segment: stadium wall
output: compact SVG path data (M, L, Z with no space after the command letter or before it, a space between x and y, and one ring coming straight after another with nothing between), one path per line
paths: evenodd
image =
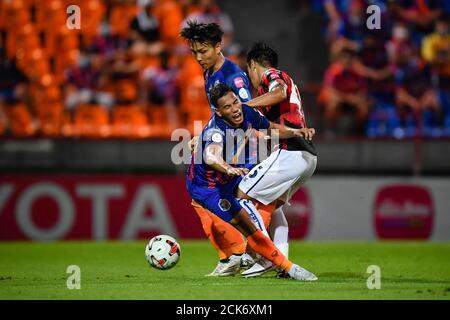
M58 140L35 139L31 140L6 140L0 141L0 172L13 172L17 173L28 172L88 172L99 173L103 172L122 173L136 172L153 173L181 173L185 172L185 165L175 165L171 158L173 147L178 143L164 140ZM439 174L450 175L450 140L381 140L359 139L342 139L330 141L317 139L316 144L319 155L319 162L316 173L375 174ZM185 159L188 163L190 159L188 154Z
M177 175L95 175L91 174L77 175L72 174L56 175L8 174L0 177L0 241L21 240L45 241L75 239L120 239L124 240L149 238L157 234L169 234L178 238L205 238L200 222L190 205L190 198L186 191L184 177ZM291 199L291 206L284 208L290 225L290 238L295 239L324 240L359 240L404 239L450 241L450 178L405 178L397 177L337 176L331 177L315 176Z

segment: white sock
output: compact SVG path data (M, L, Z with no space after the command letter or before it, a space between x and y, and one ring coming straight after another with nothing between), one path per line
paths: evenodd
M266 229L262 218L259 212L252 202L252 201L246 199L242 199L238 201L241 205L249 214L257 228L261 230L263 234L269 237L269 235Z
M281 206L273 212L269 228L273 241L275 245L287 259L289 252L288 234L289 229L287 220Z

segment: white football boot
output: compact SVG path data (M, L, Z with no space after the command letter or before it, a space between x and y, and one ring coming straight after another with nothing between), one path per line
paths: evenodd
M227 262L223 262L219 261L219 262L214 270L214 271L209 274L208 274L204 276L212 277L233 276L238 273L240 268L241 256L233 255L231 256L230 256Z
M247 270L241 273L241 275L245 278L255 277L263 275L263 274L276 269L276 266L273 265L272 262L264 258L262 258L250 268Z
M247 253L244 253L241 257L240 265L240 269L242 270L246 270L250 268L255 264L255 260Z
M289 277L295 280L306 281L314 281L318 280L318 277L314 275L314 274L303 268L298 265L294 264L291 268L288 273Z

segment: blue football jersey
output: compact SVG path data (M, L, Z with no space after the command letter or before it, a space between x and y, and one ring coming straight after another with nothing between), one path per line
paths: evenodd
M204 155L204 151L209 145L214 144L221 145L223 152L223 159L229 164L239 148L245 141L245 135L256 135L255 130L268 129L270 124L266 118L252 108L242 104L242 109L244 121L239 128L234 128L215 113L200 135L201 139L197 152L192 155L191 163L186 172L187 178L187 188L194 200L199 200L212 189L230 190L235 188L227 188L230 186L235 186L240 181L241 177L231 177L223 173L214 170L205 162ZM250 169L257 164L257 150L252 150L251 145L247 143L237 163L238 167L246 167Z
M250 82L248 77L246 73L236 64L229 60L230 59L225 58L225 62L218 71L212 73L208 70L204 71L205 89L210 106L212 112L214 113L214 106L211 104L209 91L213 87L219 83L227 84L240 99L243 103L251 100L250 86Z

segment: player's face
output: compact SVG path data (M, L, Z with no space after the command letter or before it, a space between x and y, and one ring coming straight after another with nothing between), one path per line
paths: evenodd
M260 78L256 70L256 66L254 61L252 60L251 59L250 64L247 64L247 69L249 77L253 87L256 89L258 89L260 81Z
M226 95L218 99L216 110L216 113L226 121L234 127L238 127L243 122L243 118L242 105L240 99L230 90Z
M217 61L221 48L221 44L219 43L214 46L208 43L192 42L190 46L191 51L194 57L204 70L207 70L213 68Z

